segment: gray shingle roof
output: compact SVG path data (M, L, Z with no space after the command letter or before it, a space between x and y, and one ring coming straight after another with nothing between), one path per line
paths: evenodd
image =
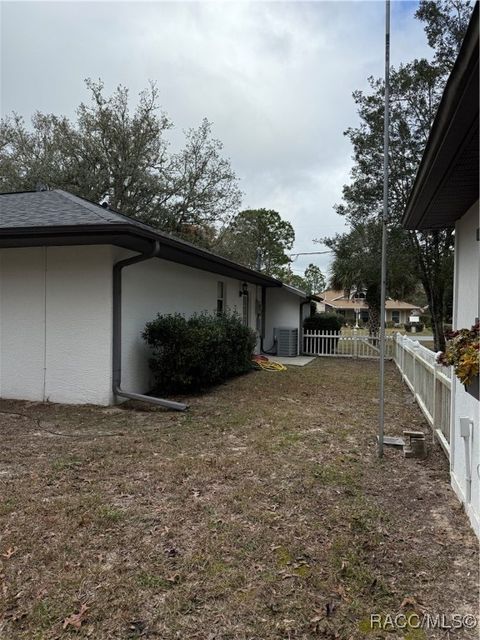
M32 192L0 193L0 247L43 246L43 244L91 244L108 243L138 251L144 251L151 246L152 240L161 242L162 258L235 278L246 279L250 282L267 286L281 286L281 281L260 273L133 219L118 212L106 209L99 205L61 190Z
M130 222L135 225L135 221L129 219L121 215L66 192L59 190L46 191L0 194L0 228L7 228L47 227L51 226L104 225L110 223L114 224Z

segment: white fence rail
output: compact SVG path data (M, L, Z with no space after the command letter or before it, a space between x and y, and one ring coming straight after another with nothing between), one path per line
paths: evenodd
M379 337L363 336L356 335L350 336L344 336L335 331L317 331L305 330L303 333L303 353L307 355L358 358L379 358ZM386 358L393 358L394 339L393 336L386 336Z
M393 359L401 373L403 379L412 392L416 400L427 420L432 427L434 434L438 439L448 456L450 455L450 421L451 377L450 369L436 364L434 352L424 347L420 343L400 334L395 334Z

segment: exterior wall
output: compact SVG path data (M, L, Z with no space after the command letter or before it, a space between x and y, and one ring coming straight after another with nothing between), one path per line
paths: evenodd
M79 404L88 403L106 405L113 403L111 368L112 363L112 263L134 254L112 246L74 246L12 249L0 249L0 397ZM127 391L144 393L152 387L148 363L148 350L141 337L145 324L159 313L181 313L189 316L195 312L216 311L218 282L224 282L224 307L243 316L243 296L239 295L244 282L157 258L124 268L122 295L122 387ZM282 289L267 289L266 344L273 342L273 328L285 326L299 327L301 298ZM259 332L261 328L261 287L248 284L248 325Z
M46 253L44 248L27 248L25 249L1 249L0 254L0 397L30 400L42 400L44 396L45 320L45 271Z
M400 309L399 312L399 318L398 323L403 325L404 323L408 322L410 315L410 311L402 309ZM387 309L386 312L386 321L388 322L392 321L392 316L393 310L391 309Z
M275 328L299 328L299 344L301 339L300 314L300 306L302 299L298 296L282 288L268 288L266 292L265 336L264 337L264 350L270 351L273 344Z
M214 312L217 307L217 283L223 281L225 294L224 302L227 309L243 317L243 298L239 295L243 282L183 265L156 258L127 267L122 272L122 388L129 392L144 393L152 388L152 381L148 365L149 351L141 336L146 323L155 318L157 314L181 313L188 317L197 312ZM255 285L248 284L249 301L248 324L255 331L257 323L257 296L261 299L261 293ZM132 255L130 252L117 249L115 257L116 261Z
M112 248L107 246L73 246L12 249L1 249L0 254L0 397L53 402L110 404L112 400L111 387L111 343L112 289L111 278Z
M460 500L464 503L466 511L478 536L480 537L480 447L479 402L466 392L459 380L454 375L452 387L451 458L451 472L452 484ZM455 329L470 327L479 316L479 292L480 248L476 236L476 231L479 226L478 202L456 223L455 236L454 314L453 325ZM463 417L468 418L474 423L469 438L462 438L460 434L460 421ZM471 490L470 501L468 501L468 483L466 477L469 466L471 471Z

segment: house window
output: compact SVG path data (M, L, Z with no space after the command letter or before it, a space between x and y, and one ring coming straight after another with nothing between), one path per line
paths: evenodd
M217 315L224 313L225 309L225 291L224 282L218 280L217 285Z
M400 321L400 311L398 310L392 310L392 322L395 322L393 323L398 324Z

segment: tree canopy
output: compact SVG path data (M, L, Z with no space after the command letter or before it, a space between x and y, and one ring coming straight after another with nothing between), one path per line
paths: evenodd
M423 22L429 45L433 48L433 60L417 59L391 69L390 83L391 107L389 173L389 218L388 241L390 270L407 255L411 261L408 274L420 280L425 290L431 312L436 349L444 345L443 323L449 303L453 265L453 232L449 230L430 232L406 231L401 226L401 221L447 78L454 63L471 14L470 3L456 0L443 0L439 2L420 1L415 17ZM348 128L345 134L353 144L354 162L350 183L343 187L343 201L335 208L339 214L346 217L352 229L343 242L338 236L330 241L335 257L335 273L343 273L345 286L349 286L347 274L352 268L352 258L342 248L355 240L363 224L365 237L370 237L370 222L380 220L383 202L383 162L384 80L371 77L369 92L355 91L353 96L360 119L359 126ZM368 270L374 278L370 284L374 288L378 272ZM376 259L380 265L380 253L377 246ZM395 278L391 277L388 284L392 288ZM341 266L342 258L351 264Z
M171 152L166 134L174 125L158 105L158 92L154 84L140 94L135 110L130 110L128 89L119 86L110 97L105 96L103 83L86 80L91 96L90 103L78 105L75 123L65 117L36 112L29 128L20 116L13 114L2 120L0 126L0 191L33 190L40 182L51 188L61 188L96 202L106 202L113 208L162 229L208 244L212 229L224 224L239 210L241 195L236 176L229 162L222 154L222 143L212 137L211 123L205 118L198 128L186 130L184 148L177 152Z
M315 294L320 292L324 290L326 285L326 280L320 268L312 263L311 262L305 270L304 275L304 279L306 283L306 289L307 293L311 294Z
M348 289L353 288L366 291L365 297L369 307L369 325L370 333L375 334L378 330L380 315L380 287L381 265L382 225L379 220L374 219L354 225L349 233L337 234L334 238L326 239L326 245L333 249L334 257L331 268L331 286L336 289ZM398 227L392 227L389 233L391 243L395 245L398 251L389 253L388 257L387 280L387 288L390 296L396 299L405 299L416 290L418 281L415 271L411 269L414 259L409 243L402 245L405 240L401 231Z
M262 208L260 209L250 209L239 212L221 234L216 250L233 260L237 261L253 269L257 268L267 275L278 276L291 261L287 253L292 248L295 238L294 230L290 222L283 219L277 211Z

